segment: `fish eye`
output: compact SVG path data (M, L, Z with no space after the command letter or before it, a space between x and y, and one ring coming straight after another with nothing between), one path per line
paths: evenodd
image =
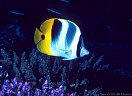
M41 35L41 39L44 40L45 39L45 35Z

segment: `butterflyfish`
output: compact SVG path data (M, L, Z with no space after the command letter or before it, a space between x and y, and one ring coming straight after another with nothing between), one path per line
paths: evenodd
M63 58L63 60L70 60L75 59L79 57L82 57L89 54L89 53L88 49L87 51L84 45L83 38L82 39L80 28L73 22L69 20L62 19L56 18L52 18L47 20L40 25L40 28L36 28L34 36L34 41L36 45L38 50L43 53L52 56L58 56Z

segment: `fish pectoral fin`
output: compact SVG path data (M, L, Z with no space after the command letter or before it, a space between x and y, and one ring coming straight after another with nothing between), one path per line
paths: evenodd
M68 50L60 49L58 50L59 54L63 54L64 57L70 57L72 53L72 50Z
M65 53L66 55L70 56L72 54L72 50L66 50Z
M72 52L72 50L69 50L59 49L59 51L63 51L63 53L67 54L71 54Z

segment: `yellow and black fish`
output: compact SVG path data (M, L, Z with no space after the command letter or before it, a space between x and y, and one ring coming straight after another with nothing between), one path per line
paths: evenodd
M63 57L63 60L69 60L74 59L78 57L82 57L82 56L90 54L88 53L90 52L86 50L84 46L83 40L82 39L80 30L78 26L74 23L68 20L56 18L52 18L52 19L47 20L43 23L41 24L40 29L36 28L35 34L34 37L34 41L37 46L37 49L41 52L48 55L54 56L58 56Z

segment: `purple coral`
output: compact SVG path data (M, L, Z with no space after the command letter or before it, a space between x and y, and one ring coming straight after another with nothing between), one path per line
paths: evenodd
M10 81L8 80L4 80L4 83L1 88L0 95L1 96L6 96L4 95L10 96L15 95L16 96L20 96L25 95L23 96L27 95L25 96L30 96L30 85L29 87L27 82L23 83L21 82L23 81L21 81L16 78L14 78L14 79Z
M36 92L33 92L33 88L32 90L28 82L23 82L20 80L16 78L14 78L14 79L10 81L11 80L4 80L4 82L2 86L1 87L0 96L6 96L4 95L9 96L32 96L34 94L34 96L64 96L64 86L62 85L58 88L55 89L51 87L47 80L46 80L42 86L42 89L40 89L36 88L35 91ZM72 96L73 96L73 94L69 95Z

